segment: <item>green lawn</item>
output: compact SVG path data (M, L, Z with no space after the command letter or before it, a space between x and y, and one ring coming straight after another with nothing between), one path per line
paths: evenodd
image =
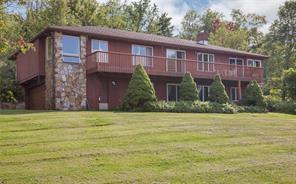
M52 112L24 111L0 111L0 184L21 183L67 183L71 184L82 183L236 183L296 183L296 116L284 114L199 114L157 113L129 113L107 112Z

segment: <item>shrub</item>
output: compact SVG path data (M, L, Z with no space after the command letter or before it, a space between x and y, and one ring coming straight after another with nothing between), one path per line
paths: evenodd
M188 101L170 102L160 101L158 102L154 102L146 103L144 108L146 111L161 112L169 112L190 113L231 113L231 114L236 112L236 109L230 104L222 104L209 102L193 101L195 102Z
M279 96L269 95L267 96L265 96L264 99L266 106L267 110L270 112L275 112L276 110L276 105L281 102L281 98Z
M268 112L267 109L261 106L237 106L235 107L238 113L239 111L240 113L244 112L248 113L246 112L251 113L266 113Z
M284 88L283 86L285 92L286 92L288 97L292 99L294 101L296 101L296 68L291 68L289 69L284 71L283 78L283 84Z
M143 66L142 65L138 65L135 69L135 70L129 83L127 93L125 97L122 105L122 109L125 110L136 110L144 107L145 103L151 102L155 102L156 100L155 90L154 89L149 77L146 72Z
M210 91L209 100L212 102L214 102L222 104L229 103L229 98L225 90L225 86L223 84L219 75L216 75L214 78L214 80L210 87L211 90Z
M186 73L184 76L180 85L180 100L185 101L195 101L199 99L199 97L196 84L193 79L190 73Z
M296 102L290 101L282 101L276 104L275 105L275 111L277 112L288 113L292 114L296 114Z
M264 107L265 106L263 93L261 89L261 88L257 82L257 81L254 80L249 83L245 92L245 94L242 101L244 105L249 106L260 106Z

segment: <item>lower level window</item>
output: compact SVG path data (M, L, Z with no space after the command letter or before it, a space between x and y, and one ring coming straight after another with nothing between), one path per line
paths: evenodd
M197 88L199 88L199 96L201 101L207 101L209 96L210 88L210 86L207 86L201 85Z
M238 100L238 96L237 93L238 95L238 91L237 87L231 87L230 94L231 100L233 101L237 101Z
M178 101L179 99L179 93L180 85L178 84L167 84L167 101Z

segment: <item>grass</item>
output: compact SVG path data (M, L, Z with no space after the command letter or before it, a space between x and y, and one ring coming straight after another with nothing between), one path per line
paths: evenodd
M166 113L133 113L99 112L11 111L0 111L0 184L31 183L179 183L296 183L296 116L292 115L271 113L267 114L188 114Z

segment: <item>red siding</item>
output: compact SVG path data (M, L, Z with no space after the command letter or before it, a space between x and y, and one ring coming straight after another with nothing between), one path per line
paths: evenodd
M44 39L37 39L34 43L34 49L29 50L29 51L24 54L20 52L17 56L16 62L17 72L17 78L18 82L22 83L35 77L39 75L45 75L45 69L44 54L45 48Z
M45 108L45 86L44 84L39 86L31 88L25 90L25 94L26 108L29 109L40 110Z

